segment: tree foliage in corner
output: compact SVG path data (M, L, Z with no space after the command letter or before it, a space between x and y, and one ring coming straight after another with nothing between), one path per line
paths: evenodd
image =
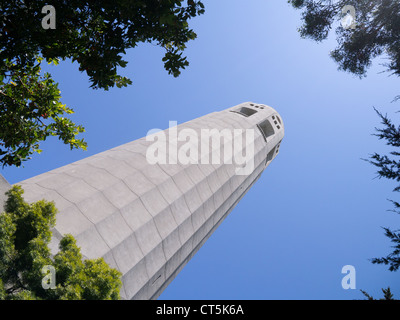
M400 126L396 127L386 115L383 115L376 110L384 126L384 129L376 129L378 133L374 134L380 139L386 140L386 144L397 149L394 151L390 152L390 156L374 153L371 157L370 163L378 167L378 176L398 182L400 182L400 160L398 157L400 156L400 152L396 150L400 147ZM384 227L385 235L389 238L393 245L393 251L385 257L372 259L372 263L377 264L383 264L388 265L390 271L395 271L399 269L400 265L400 230L392 230L386 227ZM392 200L394 207L393 211L398 214L400 214L400 203ZM400 190L400 184L392 190L399 193Z
M132 84L131 80L118 74L117 67L126 68L127 62L122 59L127 49L134 48L140 43L147 42L155 44L167 50L163 59L165 69L176 78L189 63L182 55L188 41L196 38L195 32L189 28L188 22L191 18L204 13L204 6L201 1L189 0L114 0L55 0L50 3L56 10L56 29L46 29L42 28L42 19L46 16L42 12L42 8L49 3L43 0L9 0L0 2L0 103L0 161L2 165L19 165L35 152L40 152L39 143L49 136L56 136L72 148L86 148L86 143L75 136L84 131L82 127L76 125L66 117L73 110L60 102L60 92L49 74L41 75L40 65L42 60L57 64L59 60L69 59L79 64L79 70L88 74L93 89L108 89L115 86L120 88Z
M338 63L340 69L354 74L360 76L365 76L368 68L371 64L373 59L381 55L387 57L389 62L385 64L387 71L400 76L400 2L396 0L341 0L337 1L327 0L316 1L310 0L288 0L294 7L302 10L302 18L303 24L299 30L302 37L312 39L316 41L321 41L327 38L334 24L337 23L336 33L338 46L331 53L332 58ZM356 25L355 29L349 28L343 28L340 22L343 17L342 10L346 5L350 5L355 8L356 20Z
M14 165L18 166L34 152L40 153L39 142L45 140L49 136L58 136L65 144L69 144L71 149L76 148L86 149L86 143L81 139L76 139L76 135L84 131L83 127L75 124L66 116L74 111L60 102L61 95L57 85L48 73L41 75L40 63L42 59L38 57L34 66L23 66L17 62L3 61L0 72L0 162L4 165Z
M22 197L23 191L21 187L15 186L8 191L8 198L5 205L5 212L0 214L0 299L17 300L51 299L74 300L114 300L119 299L119 290L121 286L120 272L109 267L102 258L82 261L82 256L74 238L70 235L63 236L59 245L59 251L53 258L48 245L51 239L51 228L55 223L56 209L53 202L49 202L42 200L32 204L26 203ZM47 275L43 272L45 266L53 266L55 271L55 288L47 288L42 284Z
M388 289L381 289L383 293L383 298L379 299L380 300L396 300L393 295L390 289L390 287L386 288ZM377 300L373 298L373 297L363 290L361 290L361 291L365 297L369 300Z

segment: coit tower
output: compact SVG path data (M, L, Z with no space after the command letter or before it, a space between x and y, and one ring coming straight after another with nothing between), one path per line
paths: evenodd
M59 240L66 234L73 234L84 257L89 259L103 257L108 264L122 273L121 297L125 299L156 299L204 243L261 175L278 153L284 133L283 121L275 109L262 104L248 102L180 124L172 123L167 130L151 130L145 137L17 183L25 190L25 201L32 202L44 199L55 202L58 212L50 246L53 253L57 253Z

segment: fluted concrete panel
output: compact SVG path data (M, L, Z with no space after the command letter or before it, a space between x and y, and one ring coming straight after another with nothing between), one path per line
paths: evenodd
M63 235L68 234L75 236L85 258L103 257L111 266L118 269L122 274L121 296L126 299L156 299L228 215L278 153L284 133L282 121L275 110L265 105L247 102L220 112L215 112L153 134L32 178L19 183L25 190L25 199L29 202L45 199L54 201L59 211L50 247L54 254L57 250L57 245ZM155 162L149 158L148 152L154 148L157 134L164 134L166 147L157 150L157 156L166 160Z

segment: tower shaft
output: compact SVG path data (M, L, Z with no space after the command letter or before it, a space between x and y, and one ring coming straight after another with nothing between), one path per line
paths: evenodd
M53 253L57 252L59 242L64 234L73 234L84 257L89 259L103 257L108 264L122 272L121 297L127 299L156 299L222 222L276 156L284 133L283 123L275 110L267 106L253 103L244 103L237 106L207 115L106 151L18 183L25 191L25 201L32 202L44 199L55 202L58 212L50 246Z

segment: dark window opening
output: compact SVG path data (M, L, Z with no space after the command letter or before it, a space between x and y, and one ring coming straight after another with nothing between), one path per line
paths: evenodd
M238 109L233 111L234 112L238 113L244 116L248 117L256 113L257 113L257 111L246 107L242 107Z
M276 147L276 146L268 153L266 161L267 162L271 161L275 153Z
M273 128L269 120L267 119L257 125L264 137L265 141L267 141L267 138L275 133Z

